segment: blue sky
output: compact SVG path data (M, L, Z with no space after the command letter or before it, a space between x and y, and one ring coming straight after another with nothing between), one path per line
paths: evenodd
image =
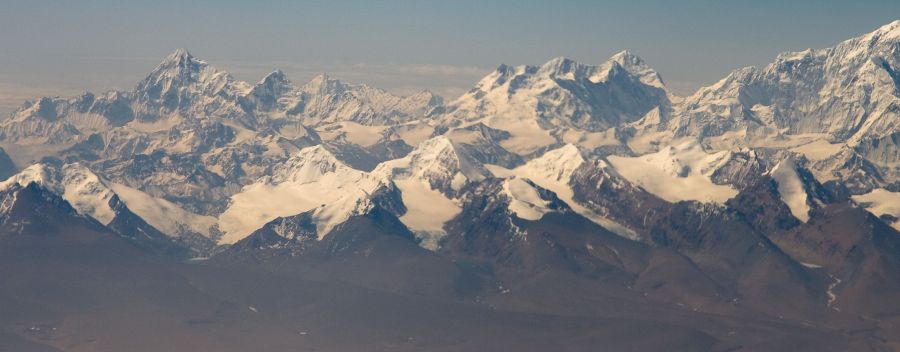
M85 0L80 1L0 0L0 110L7 110L29 96L71 94L86 90L129 89L172 50L182 46L218 67L228 70L241 79L254 81L275 68L283 69L293 81L302 82L322 71L349 82L363 82L405 94L424 87L453 98L499 64L538 64L559 55L590 63L600 63L619 50L628 49L651 63L678 94L688 94L698 87L715 81L734 68L768 63L778 52L823 47L872 30L900 17L900 1L768 1L667 1L663 0L613 1L286 1L265 0L249 1L117 1Z

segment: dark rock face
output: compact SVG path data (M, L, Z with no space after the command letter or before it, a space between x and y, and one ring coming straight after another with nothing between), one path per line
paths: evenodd
M17 173L18 169L13 161L5 151L0 147L0 179L4 180Z

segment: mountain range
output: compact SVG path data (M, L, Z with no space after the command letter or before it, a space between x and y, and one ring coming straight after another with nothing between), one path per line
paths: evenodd
M255 83L243 82L178 48L131 90L29 100L0 123L0 257L5 263L0 288L0 346L22 351L157 350L282 350L299 346L313 350L583 350L602 345L612 350L734 350L888 351L900 349L900 117L900 20L828 48L780 54L770 65L740 69L684 98L669 91L661 75L637 55L624 50L597 66L559 57L537 66L500 66L452 101L425 91L407 97L321 75L299 86L276 70ZM238 333L264 342L235 341ZM356 336L343 340L338 327Z

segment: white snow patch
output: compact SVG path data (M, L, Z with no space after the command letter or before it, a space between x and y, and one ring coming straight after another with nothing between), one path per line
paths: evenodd
M865 209L874 215L879 217L885 214L900 218L900 192L893 192L883 189L876 189L866 194L852 196L852 199L859 204ZM900 231L900 221L895 221L891 226Z
M508 178L503 185L503 191L510 199L508 209L513 213L520 218L528 220L540 220L544 214L554 211L548 207L550 202L542 198L538 190L530 183L520 178Z
M395 131L404 142L412 146L416 146L428 139L434 132L434 127L427 124L419 122L420 123L414 123L397 126L395 127Z
M7 189L14 185L24 186L32 182L45 187L48 187L54 183L52 180L50 172L45 164L35 164L26 168L2 182L0 185L0 189Z
M406 157L380 163L371 174L381 182L386 184L392 181L400 189L402 200L407 209L407 213L400 217L401 221L422 240L421 244L425 249L437 250L437 242L446 234L443 228L443 224L455 217L461 210L458 204L445 194L450 191L459 189L471 180L480 180L486 177L489 172L460 154L450 139L444 136L439 136L423 142ZM451 189L435 189L432 185L446 185Z
M384 131L388 126L368 126L349 121L344 121L340 123L339 130L344 133L348 141L361 146L369 146L374 144L380 140Z
M63 178L62 183L64 187L63 197L80 213L88 215L104 225L108 225L116 216L115 211L111 208L110 202L114 194L100 179L98 176L80 164L68 164L63 167Z
M438 241L446 234L442 227L445 223L460 213L461 209L455 202L449 199L443 194L432 189L427 183L417 179L395 180L396 185L401 191L402 200L407 210L405 214L398 219L422 239L421 246L434 251L438 248Z
M808 143L798 146L791 150L803 154L808 160L815 161L824 160L838 153L846 145L843 143L829 143L826 139L822 138L823 139L816 139Z
M803 262L799 262L801 265L807 268L816 269L824 267L821 265L809 263Z
M176 237L188 230L206 237L211 237L210 229L217 223L214 217L195 214L185 210L173 203L164 199L154 197L139 190L118 183L109 183L112 189L133 213L140 217L149 224L167 235Z
M793 160L789 158L776 165L770 172L771 177L776 181L779 193L783 202L788 205L793 215L805 223L809 220L809 213L810 207L807 201L808 196L797 172Z
M675 146L668 146L655 153L634 157L609 156L607 160L618 173L629 181L642 187L647 191L665 200L672 202L691 200L706 202L723 203L737 194L737 190L730 186L716 184L711 181L710 177L713 172L727 162L730 155L729 151L722 151L711 154L706 153L698 143L692 141Z

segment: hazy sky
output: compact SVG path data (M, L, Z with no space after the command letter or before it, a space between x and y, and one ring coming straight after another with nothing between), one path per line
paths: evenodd
M815 1L785 0L726 1L676 1L672 0L620 1L373 1L226 1L155 0L151 1L82 1L0 0L0 111L8 111L25 99L43 95L71 95L86 90L129 89L163 58L179 46L244 80L255 82L265 74L279 67L298 84L323 71L345 81L366 83L404 94L426 87L452 99L499 64L538 64L559 55L587 63L600 63L619 50L629 49L653 65L677 94L689 94L698 87L716 81L732 69L768 63L780 51L825 47L874 29L900 17L900 0Z

